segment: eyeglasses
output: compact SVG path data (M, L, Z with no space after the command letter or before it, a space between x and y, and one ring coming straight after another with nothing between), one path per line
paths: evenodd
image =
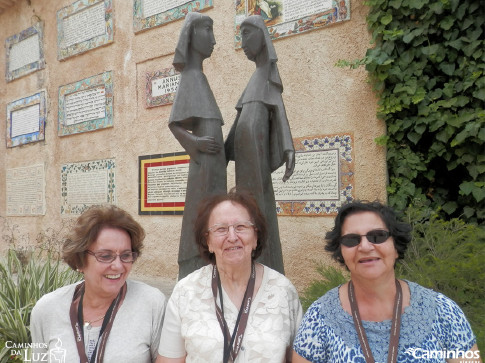
M216 236L225 236L229 233L229 229L231 226L234 228L234 232L237 234L243 234L247 233L252 229L254 228L254 224L252 222L248 221L241 221L230 225L224 224L216 224L209 228L207 232L211 232Z
M137 252L128 251L121 254L116 254L115 252L107 250L105 251L93 252L89 250L86 250L85 253L94 256L98 262L105 263L112 263L119 255L121 262L126 263L132 263L136 260L138 256Z
M360 244L361 240L361 237L366 237L368 241L374 244L380 244L386 241L391 235L389 231L376 229L368 232L364 235L354 234L346 234L340 238L340 243L347 247L354 247Z

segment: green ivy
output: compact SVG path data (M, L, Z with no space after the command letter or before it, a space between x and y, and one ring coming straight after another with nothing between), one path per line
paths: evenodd
M485 42L484 28L485 18L479 0L366 0L370 9L367 21L372 34L373 48L368 50L364 59L350 61L340 61L337 65L355 67L365 64L375 91L379 93L378 116L387 124L387 134L376 139L377 144L387 146L387 160L389 176L388 194L390 205L403 211L409 205L424 203L439 211L447 218L461 216L478 223L485 221Z

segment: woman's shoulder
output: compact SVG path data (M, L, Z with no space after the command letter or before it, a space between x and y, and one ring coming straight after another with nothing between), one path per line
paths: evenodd
M263 280L262 284L265 285L265 284L269 284L273 286L278 286L283 288L287 288L296 292L296 289L293 284L286 276L275 270L267 266L263 265L262 264L264 271L263 276Z
M149 285L143 282L135 280L127 280L127 293L132 293L138 296L142 296L144 300L149 299L158 299L156 300L162 299L162 302L166 298L162 291L155 287Z
M61 287L53 291L42 296L36 303L34 307L36 311L42 310L45 308L52 310L53 308L71 304L75 288L80 282L79 282Z

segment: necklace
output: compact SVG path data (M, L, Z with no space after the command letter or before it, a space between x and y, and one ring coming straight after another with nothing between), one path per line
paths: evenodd
M95 322L99 321L105 317L105 315L102 316L96 319L90 321L84 320L84 324L83 324L86 329L90 330L92 327L92 325L91 324Z

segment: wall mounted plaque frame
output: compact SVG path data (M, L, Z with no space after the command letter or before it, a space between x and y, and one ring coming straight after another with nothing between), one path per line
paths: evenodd
M173 104L178 87L181 74L172 67L158 71L146 73L146 108Z
M44 22L38 22L31 27L19 33L9 37L5 40L6 58L6 69L5 73L6 81L9 82L38 70L45 68L44 47L43 43L44 33Z

